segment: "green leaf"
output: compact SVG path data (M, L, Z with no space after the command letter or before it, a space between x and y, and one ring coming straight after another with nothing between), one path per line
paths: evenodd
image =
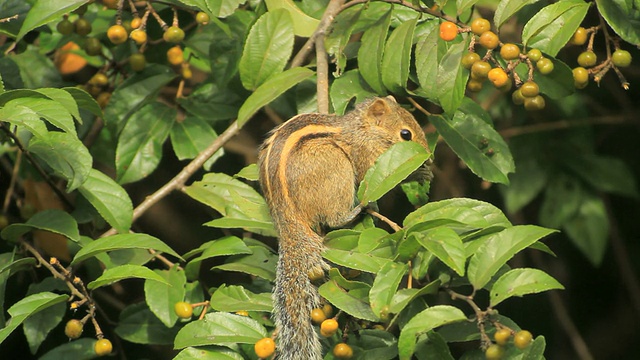
M221 85L217 85L212 83L205 83L200 86L192 93L188 97L178 99L178 102L188 113L196 116L208 123L218 122L219 121L232 119L236 117L241 104L242 99L237 95Z
M314 72L306 68L298 67L287 70L272 77L259 87L247 99L240 108L237 121L239 128L243 126L259 109L268 104L286 91L302 81L312 76Z
M564 223L563 229L573 243L587 258L594 266L600 266L607 247L610 225L605 205L600 197L585 193L582 202L573 217Z
M249 90L255 90L276 75L282 72L293 50L294 38L292 17L286 9L271 10L260 17L252 27L247 38L239 65L240 76L244 87Z
M126 191L112 179L103 173L95 169L91 169L88 178L78 189L84 198L85 197L105 220L120 233L124 233L128 232L131 226L133 217L133 205Z
M398 342L399 356L400 360L407 360L411 359L414 353L417 339L419 335L427 332L435 328L443 325L466 320L466 317L462 311L454 307L446 305L440 305L428 308L414 316L401 330Z
M94 347L97 340L93 338L84 337L82 338L68 342L54 348L37 359L42 360L58 360L63 359L86 360L94 359L96 355Z
M201 119L193 116L187 116L183 121L177 122L172 126L170 134L171 142L176 156L179 160L192 159L196 157L210 145L218 136L211 126ZM224 151L221 147L204 163L204 169L209 170L215 161L224 155Z
M343 289L333 280L329 280L319 287L318 291L322 297L323 297L333 305L343 311L357 318L370 321L378 321L378 316L374 313L369 305Z
M452 222L467 225L468 230L475 229L481 229L490 227L505 228L513 226L499 208L489 203L473 199L461 198L453 198L451 199L428 203L405 217L404 222L404 226L408 228L426 222Z
M61 295L48 292L42 292L25 297L16 303L6 311L12 316L6 323L4 328L0 329L0 344L19 326L29 317L39 312L57 304L66 301L69 297L66 295Z
M347 107L351 102L351 100L355 97L357 103L361 102L368 98L378 95L370 89L366 85L363 81L361 74L358 70L349 70L344 73L338 78L333 81L330 88L330 95L333 107L336 114L341 115L345 113Z
M514 139L516 141L511 141L510 146L514 154L516 169L514 173L509 174L509 185L501 187L507 213L514 214L523 207L531 202L537 195L541 193L548 181L548 173L534 154L529 153L529 147L524 144L520 145L518 141ZM522 153L521 157L517 153Z
M580 178L598 190L611 193L635 198L638 197L638 191L635 176L624 161L618 158L588 154L581 154L578 156L571 157L571 161L562 161L564 165L580 176Z
M534 339L530 346L525 349L523 353L522 360L544 360L544 351L546 347L546 341L544 336L539 336Z
M197 347L188 347L179 352L172 360L243 360L244 357L231 349L214 346L201 346Z
M296 36L305 37L310 37L319 25L320 21L308 15L304 12L291 0L266 0L265 2L270 12L276 9L284 9L289 12L293 23L293 32Z
M174 343L174 349L180 349L190 346L213 345L226 345L233 343L253 344L260 339L266 337L267 334L263 326L256 321L248 317L226 313L208 313L203 320L194 321L189 323L180 330L176 336Z
M439 90L435 80L438 75L438 70L439 62L448 49L447 45L439 40L439 23L436 21L429 21L421 24L422 33L416 45L415 54L415 60L416 72L420 86L420 92L426 97L432 99L437 99Z
M599 12L614 31L614 32L624 40L634 45L640 44L640 14L637 1L632 2L627 0L596 0L596 4Z
M76 254L70 265L76 264L89 258L105 252L123 249L151 249L169 254L179 259L182 259L176 252L159 239L143 233L137 234L120 234L98 239L86 245L76 253Z
M188 274L199 272L201 262L207 259L220 256L236 255L241 254L251 254L252 252L240 238L233 236L228 236L223 238L205 243L199 248L202 253L201 255L190 260L187 264L185 269ZM187 258L193 255L196 251L191 251L183 256Z
M420 244L432 253L445 264L456 272L459 276L464 276L464 271L466 260L466 253L462 241L456 232L450 228L444 227L437 227L437 228L422 232L413 233Z
M47 231L62 235L75 242L80 242L80 236L76 220L66 212L58 209L50 209L41 211L35 214L25 223L18 223L12 224L3 229L1 235L4 239L15 242L19 240L21 236L30 231L35 229Z
M473 7L479 0L456 0L457 14L459 15L466 11L467 10Z
M28 32L40 26L59 19L62 18L62 15L67 14L81 6L83 4L87 2L87 0L51 0L49 1L37 1L28 13L21 27L16 39L16 42L20 41Z
M399 285L408 268L407 264L401 264L394 262L389 262L383 266L377 274L369 293L369 300L372 311L380 317L382 309L387 307L387 314L389 311L389 307Z
M397 340L392 334L386 331L370 329L363 329L358 331L357 341L354 341L354 337L349 338L348 343L354 346L357 350L357 358L361 359L382 360L391 360L396 359L398 354L397 349Z
M424 336L420 337L420 342L419 340L415 351L419 360L454 360L448 345L442 336L438 333L434 331L430 331Z
M233 176L237 178L242 178L251 181L258 181L259 175L259 171L257 166L258 165L254 163L246 166L242 169L236 174Z
M382 61L382 82L387 89L393 93L405 93L410 68L411 52L413 41L413 37L417 21L417 18L404 22L393 31L385 45Z
M471 284L478 290L488 283L492 276L510 259L517 253L533 244L540 239L556 231L532 225L520 225L505 229L495 234L489 235L487 240L478 248L476 252L471 258L467 271L467 275Z
M493 285L490 292L490 306L494 307L508 298L516 296L520 297L527 294L537 293L554 289L564 289L564 287L555 279L543 271L538 269L526 268L520 268L511 270L501 276Z
M162 156L162 146L168 136L177 114L176 109L160 103L146 105L131 116L121 133L116 151L116 161L117 181L121 184L137 181L149 175L158 165Z
M323 257L330 261L343 266L371 273L378 273L382 267L391 261L391 260L379 257L369 254L365 254L354 251L348 251L328 248L323 254Z
M62 106L74 119L80 123L82 123L82 119L80 115L78 105L74 97L68 92L63 89L51 88L40 88L35 90L36 91L46 96L50 99Z
M358 65L359 71L362 77L375 92L379 94L385 94L386 92L381 76L382 72L382 62L387 33L391 19L391 9L371 27L363 33L361 40L361 45L358 51Z
M571 38L576 29L579 27L590 6L582 0L565 0L547 6L542 9L533 16L525 25L522 32L522 40L525 46L529 48L536 48L554 57L556 56L558 52Z
M0 278L6 282L6 278L12 274L16 272L33 268L36 263L36 259L32 257L26 257L28 258L23 258L12 261L5 264L0 264L0 275L3 275L7 277L1 277Z
M64 87L62 89L71 95L77 104L77 106L90 112L94 115L98 117L103 117L104 115L102 110L95 99L91 95L85 91L79 88L75 87Z
M464 53L466 53L468 43L466 40L451 46L442 58L439 64L436 81L436 91L439 102L446 114L454 114L462 104L467 83L468 73L461 64L461 60ZM471 101L467 97L466 101Z
M535 82L538 84L540 93L547 95L550 99L562 99L574 93L576 89L574 83L572 69L565 63L553 57L543 55L554 63L554 69L552 73L548 75L541 75L536 67L534 74ZM528 78L528 65L521 63L516 67L516 71L521 78L524 79Z
M163 277L153 272L153 271L146 267L138 265L122 265L112 268L106 269L102 275L95 280L87 284L87 289L92 290L104 286L112 284L121 280L132 278L140 278L159 282L167 285L171 285Z
M346 9L338 14L333 21L330 32L326 36L324 43L328 55L335 59L336 69L334 73L335 77L339 78L344 71L346 66L347 57L345 53L345 49L349 43L356 24L357 24L363 9L361 6L355 6Z
M77 133L75 128L75 124L71 115L67 109L63 105L56 101L46 98L23 97L9 101L14 106L18 105L27 107L51 124L60 129L68 133L77 137Z
M431 156L422 146L415 142L409 141L394 144L379 157L371 168L366 173L357 194L361 204L366 204L377 200L405 179L425 162Z
M398 290L394 295L390 304L390 312L395 314L399 314L405 307L411 303L416 299L424 295L431 294L436 294L440 288L441 282L440 280L435 280L420 289L416 288L407 288Z
M30 353L35 354L38 350L49 334L62 320L66 312L67 304L60 302L48 308L47 311L40 311L25 319L23 323L23 331L29 345Z
M156 64L152 64L147 66L144 71L135 73L116 87L105 110L105 122L119 133L131 117L137 114L142 107L148 103L155 100L157 94L162 88L176 77L176 73L168 67Z
M141 344L152 344L167 345L172 344L175 337L179 329L178 327L169 328L164 324L147 308L145 303L138 303L126 307L120 314L118 323L115 329L115 333L124 340L134 343Z
M163 324L170 328L175 324L178 319L173 306L178 302L184 300L185 296L185 289L186 279L185 272L174 265L170 270L153 270L153 272L166 281L166 283L152 280L146 280L144 284L145 300L149 308Z
M545 191L544 198L539 213L539 221L542 226L558 229L570 218L575 215L585 195L585 191L578 180L563 174L559 174L549 180Z
M225 264L212 267L211 270L215 269L229 271L236 271L260 277L269 281L275 281L275 271L277 260L277 256L267 249L260 246L249 246L253 253L249 255L238 255L230 257Z
M27 147L30 152L36 155L55 171L55 173L67 180L66 191L70 192L77 188L86 181L92 166L93 160L88 150L80 140L75 136L68 133L56 132L49 132L46 137L40 138L33 138Z
M270 293L265 293L255 294L247 290L243 287L234 285L228 286L224 284L211 295L210 303L213 309L224 312L249 311L256 311L271 312L273 309L272 299Z
M430 121L454 152L465 162L472 172L487 181L508 184L508 174L515 171L515 167L511 153L508 146L498 132L494 130L492 126L483 120L486 112L470 99L466 98L451 120L439 115L429 117Z
M505 22L512 16L522 8L527 5L535 3L540 0L501 0L496 9L493 20L495 27L499 29L502 25Z
M4 107L0 108L0 121L5 121L28 131L36 137L39 138L46 138L48 131L45 123L41 120L39 115L34 111L26 106L20 105L17 102L9 101Z

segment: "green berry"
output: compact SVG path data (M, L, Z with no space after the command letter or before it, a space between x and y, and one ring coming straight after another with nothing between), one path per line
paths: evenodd
M578 57L577 61L580 66L585 67L585 68L594 66L597 62L597 55L592 51L583 51Z
M74 30L74 25L67 19L62 19L56 26L57 31L61 34L63 35L67 35L71 34Z
M614 52L611 59L614 65L618 67L628 67L631 63L632 59L631 55L628 51L620 49L618 49L614 51Z
M530 49L527 53L527 55L532 62L536 62L543 58L542 52L539 49L533 48L534 49Z
M522 331L517 332L514 337L514 343L516 347L522 350L529 346L531 344L533 336L532 335L529 331L525 330L520 330Z
M546 75L550 74L554 70L554 66L553 62L549 59L547 58L543 58L539 60L538 60L536 64L536 66L538 70L541 74Z

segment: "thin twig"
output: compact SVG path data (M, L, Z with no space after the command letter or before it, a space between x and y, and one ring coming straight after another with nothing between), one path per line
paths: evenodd
M379 219L386 223L396 232L401 230L401 228L399 225L383 215L371 209L367 209L366 211L371 215L378 218Z
M622 124L637 124L638 122L637 118L631 115L621 114L623 115L615 115L585 118L580 120L560 120L552 122L535 124L501 130L498 132L505 138L509 138L526 134L570 128L584 126L601 124L605 125Z
M4 201L2 210L2 214L7 214L8 209L13 192L14 192L20 166L22 157L22 152L20 151L16 153L16 158L12 173L12 175L9 186L6 193Z
M316 68L317 78L317 98L318 112L321 114L329 114L329 91L328 68L327 54L325 49L324 40L326 34L323 32L317 36L315 45L316 49L316 62L317 70Z

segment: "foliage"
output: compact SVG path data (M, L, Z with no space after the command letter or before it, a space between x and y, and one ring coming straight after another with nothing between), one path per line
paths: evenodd
M380 157L356 192L362 204L378 201L400 184L413 208L397 223L374 223L372 215L365 215L350 229L338 229L327 234L325 257L333 266L318 291L338 311L339 332L322 340L328 359L335 344L346 341L359 359L481 358L497 329L520 330L520 325L495 309L513 298L565 287L540 267L512 267L511 259L538 251L556 255L542 240L561 230L594 266L602 263L611 225L601 192L638 198L633 172L622 159L597 153L588 131L567 126L561 142L550 142L543 133L509 135L509 125L527 126L533 117L543 121L545 98L555 112L566 114L580 107L574 77L566 46L589 15L601 18L601 25L588 28L590 52L597 34L606 44L606 57L587 72L597 83L616 74L625 89L630 84L611 60L611 47L639 46L638 13L627 1L458 0L382 1L249 0L138 2L78 0L0 1L3 15L17 15L0 22L0 32L5 36L0 59L0 115L4 164L13 166L4 204L0 274L0 343L5 346L22 328L31 355L44 359L65 357L94 358L94 339L111 338L116 352L128 353L134 344L175 349L174 359L256 358L252 344L273 333L271 291L277 257L275 232L263 197L258 192L256 165L226 167L223 146L242 130L262 136L278 119L323 109L323 103L339 115L347 111L355 100L392 94L403 103L410 99L416 117L426 121L431 154L411 143L398 144ZM454 196L427 203L429 186L405 181L437 148L450 148L475 176L500 188L507 215L490 202ZM134 224L148 209L175 190L186 194L191 205L204 204L215 217L204 224L216 237L180 254L176 245ZM484 46L469 26L474 18L493 11L492 26L501 39L516 36L521 55L510 61ZM478 94L471 91L478 74L461 63L470 50L508 74L508 86L485 86ZM160 171L167 157L191 162L139 204L135 185L149 181ZM538 84L543 106L533 116L503 99L528 80ZM543 359L547 340L541 334L522 350L508 342L505 358ZM149 41L113 44L105 34L115 24L147 32ZM85 324L84 337L67 343L55 334L73 317ZM92 28L89 35L62 34L58 22L88 19ZM512 220L524 209L538 210L540 227ZM526 51L536 47L554 67L549 75ZM457 24L451 41L442 40L439 30L443 20ZM179 26L187 34L183 41L162 35L169 26ZM175 313L174 304L184 301L193 306L194 318ZM498 110L524 118L517 124L501 124ZM315 43L318 58L329 56L331 68L308 58ZM180 51L175 59L164 55L177 41ZM226 284L210 280L209 273L226 274ZM195 22L196 11L208 15L209 23ZM125 297L122 288L137 290L139 297ZM491 96L501 106L480 106ZM97 52L89 47L95 38L101 45ZM77 44L75 50L62 50L70 42ZM146 63L133 64L141 53Z

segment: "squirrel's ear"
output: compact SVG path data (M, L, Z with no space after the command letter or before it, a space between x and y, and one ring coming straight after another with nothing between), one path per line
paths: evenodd
M372 120L378 122L387 115L392 112L392 110L388 103L384 99L380 98L376 98L369 106L367 110L367 118Z
M385 98L390 101L391 101L395 104L397 104L397 102L395 98L391 95L390 95Z

